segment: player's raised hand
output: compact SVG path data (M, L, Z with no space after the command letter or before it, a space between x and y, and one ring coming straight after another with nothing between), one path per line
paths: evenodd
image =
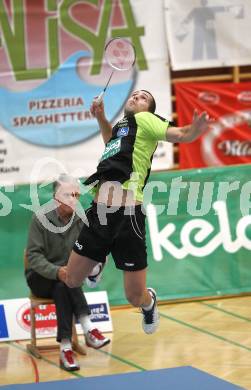
M200 114L199 114L197 109L195 109L193 115L193 119L191 125L191 126L198 136L208 130L209 126L212 122L212 119L210 119L208 113L206 112L205 111Z
M96 97L95 97L92 102L91 106L90 107L90 111L93 116L98 119L101 117L99 116L104 116L104 104L103 99L99 99Z

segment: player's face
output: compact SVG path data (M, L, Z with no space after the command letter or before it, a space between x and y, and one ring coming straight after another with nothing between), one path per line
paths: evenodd
M149 107L152 99L151 95L145 91L140 90L138 91L133 92L129 99L127 101L125 107L125 115L131 114L135 114L139 112L145 111L149 111Z

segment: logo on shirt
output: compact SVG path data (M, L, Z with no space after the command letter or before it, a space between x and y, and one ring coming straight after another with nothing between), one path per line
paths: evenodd
M113 140L108 143L107 144L105 150L102 155L101 160L102 161L116 154L120 151L121 147L121 139L119 138L114 140Z
M117 124L119 127L123 127L124 125L124 127L128 126L128 118L125 117L123 118L117 122Z
M128 135L129 131L129 127L123 127L119 129L117 133L118 138L119 137L123 137Z
M82 245L77 241L79 240L76 240L75 245L79 250L82 250L83 249L83 245Z

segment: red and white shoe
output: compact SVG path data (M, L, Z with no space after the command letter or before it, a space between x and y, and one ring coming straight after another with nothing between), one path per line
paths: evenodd
M87 334L85 334L86 345L95 349L98 349L110 343L110 339L107 338L103 336L101 332L96 328L89 331L88 330Z
M68 371L75 371L80 369L80 367L77 361L74 356L73 351L70 349L66 349L60 352L60 367L65 370Z

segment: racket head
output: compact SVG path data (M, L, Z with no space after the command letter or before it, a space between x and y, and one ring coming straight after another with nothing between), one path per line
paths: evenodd
M125 71L130 70L134 66L136 59L136 53L135 49L133 45L129 40L122 38L114 38L107 43L105 47L105 58L107 62L113 69L121 71Z

